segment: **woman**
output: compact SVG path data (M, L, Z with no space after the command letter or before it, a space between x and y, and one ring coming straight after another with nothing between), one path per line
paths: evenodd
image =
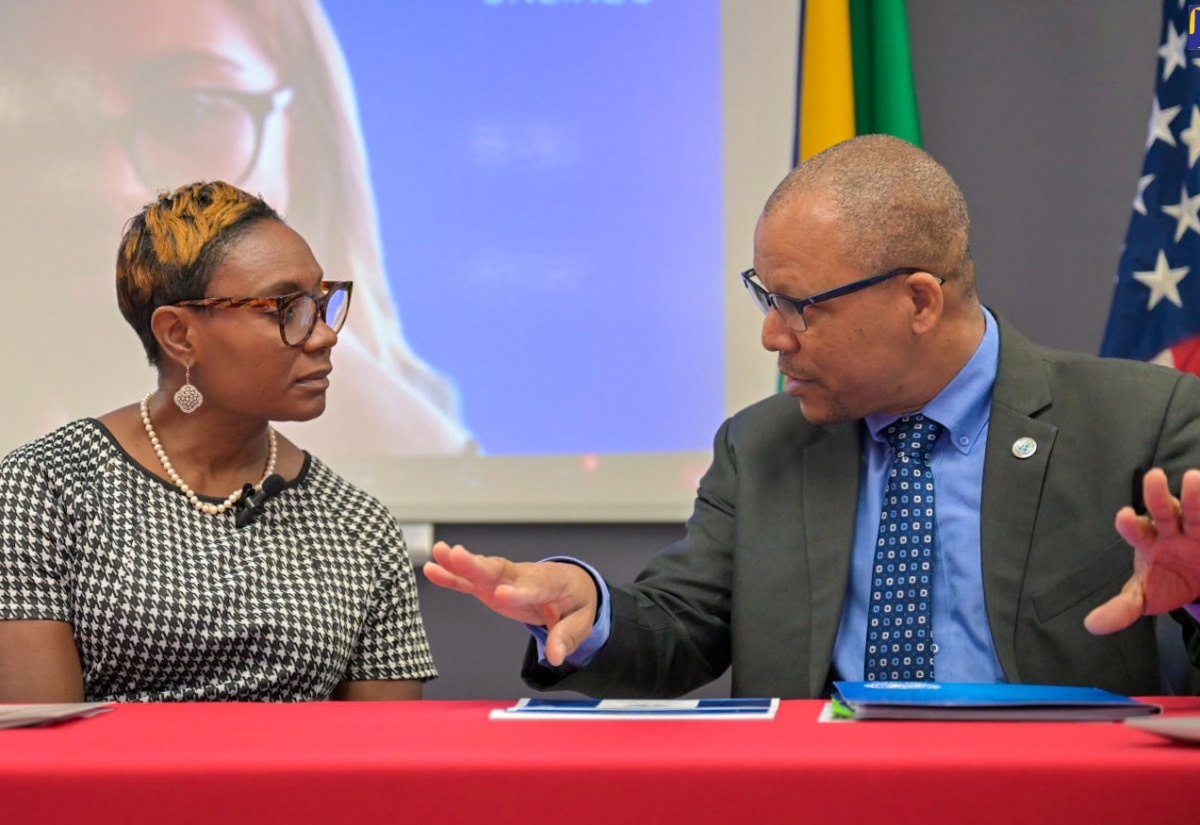
M333 350L350 304L351 283L327 281L308 246L265 202L224 182L186 185L150 204L127 225L117 259L119 305L158 372L158 388L142 399L98 418L79 420L11 453L0 465L0 671L0 702L228 700L419 699L422 681L436 676L419 614L414 579L399 529L384 507L273 430L270 421L309 421L324 412Z
M317 0L60 0L54 4L0 3L0 174L22 202L0 206L0 242L11 270L23 273L10 298L33 302L51 283L66 329L48 330L41 320L19 314L12 319L22 339L40 354L36 361L0 360L0 383L39 388L12 397L1 418L0 453L101 405L114 405L145 383L144 367L132 356L105 365L103 361L126 344L118 321L94 310L97 302L109 300L108 283L93 276L108 264L117 226L157 192L186 180L221 179L265 196L307 240L333 276L357 283L356 324L341 342L338 386L329 394L328 413L302 433L328 459L462 452L474 446L461 420L453 385L413 351L405 338L385 272L375 206L351 79L333 29Z

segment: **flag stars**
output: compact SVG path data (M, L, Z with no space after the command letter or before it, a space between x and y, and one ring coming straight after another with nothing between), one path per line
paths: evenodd
M1147 310L1151 312L1164 297L1178 307L1182 308L1182 300L1179 293L1178 284L1190 272L1190 267L1170 268L1164 251L1160 249L1157 254L1157 259L1154 271L1134 272L1133 277L1141 283L1150 288L1150 293Z
M1200 107L1192 105L1191 122L1187 129L1180 132L1180 137L1188 149L1188 169L1196 164L1197 159L1200 158Z
M1167 23L1166 40L1159 48L1157 52L1163 61L1163 71L1162 80L1168 80L1176 67L1186 71L1185 47L1187 37L1185 32L1175 30L1173 24Z
M1183 108L1178 105L1163 109L1159 106L1157 95L1153 102L1146 144L1148 150L1158 139L1173 147L1177 145L1175 137L1170 128L1170 124Z
M1156 175L1148 174L1140 178L1138 184L1137 193L1133 205L1133 209L1144 216L1148 215L1144 200L1144 195L1149 184L1154 181Z
M1162 206L1162 211L1176 220L1175 242L1179 242L1190 228L1200 234L1200 195L1189 197L1187 193L1186 185L1182 185L1180 203Z

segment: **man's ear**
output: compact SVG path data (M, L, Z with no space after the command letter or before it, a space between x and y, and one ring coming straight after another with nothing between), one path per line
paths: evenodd
M151 330L158 343L160 350L165 357L182 364L188 365L196 362L193 344L194 328L190 314L180 307L164 306L155 310L151 319Z
M918 334L924 334L935 328L945 311L945 297L940 279L927 272L922 271L909 275L906 280L906 287L913 305L913 331Z

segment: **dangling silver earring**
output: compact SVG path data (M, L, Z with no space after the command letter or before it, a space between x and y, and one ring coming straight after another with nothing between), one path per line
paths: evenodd
M174 402L183 413L190 414L200 407L203 402L203 396L197 387L191 384L190 377L190 364L185 367L185 383L173 396Z

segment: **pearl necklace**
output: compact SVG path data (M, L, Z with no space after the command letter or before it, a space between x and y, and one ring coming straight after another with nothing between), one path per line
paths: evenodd
M214 515L223 513L239 501L242 496L242 488L237 489L220 504L216 505L201 501L197 495L176 471L162 446L150 419L149 410L149 402L154 393L150 391L142 400L140 406L141 418L151 444L170 480L184 493L195 508L207 514ZM263 477L254 487L261 489L262 484L274 471L277 455L277 445L275 431L268 427L268 457Z

